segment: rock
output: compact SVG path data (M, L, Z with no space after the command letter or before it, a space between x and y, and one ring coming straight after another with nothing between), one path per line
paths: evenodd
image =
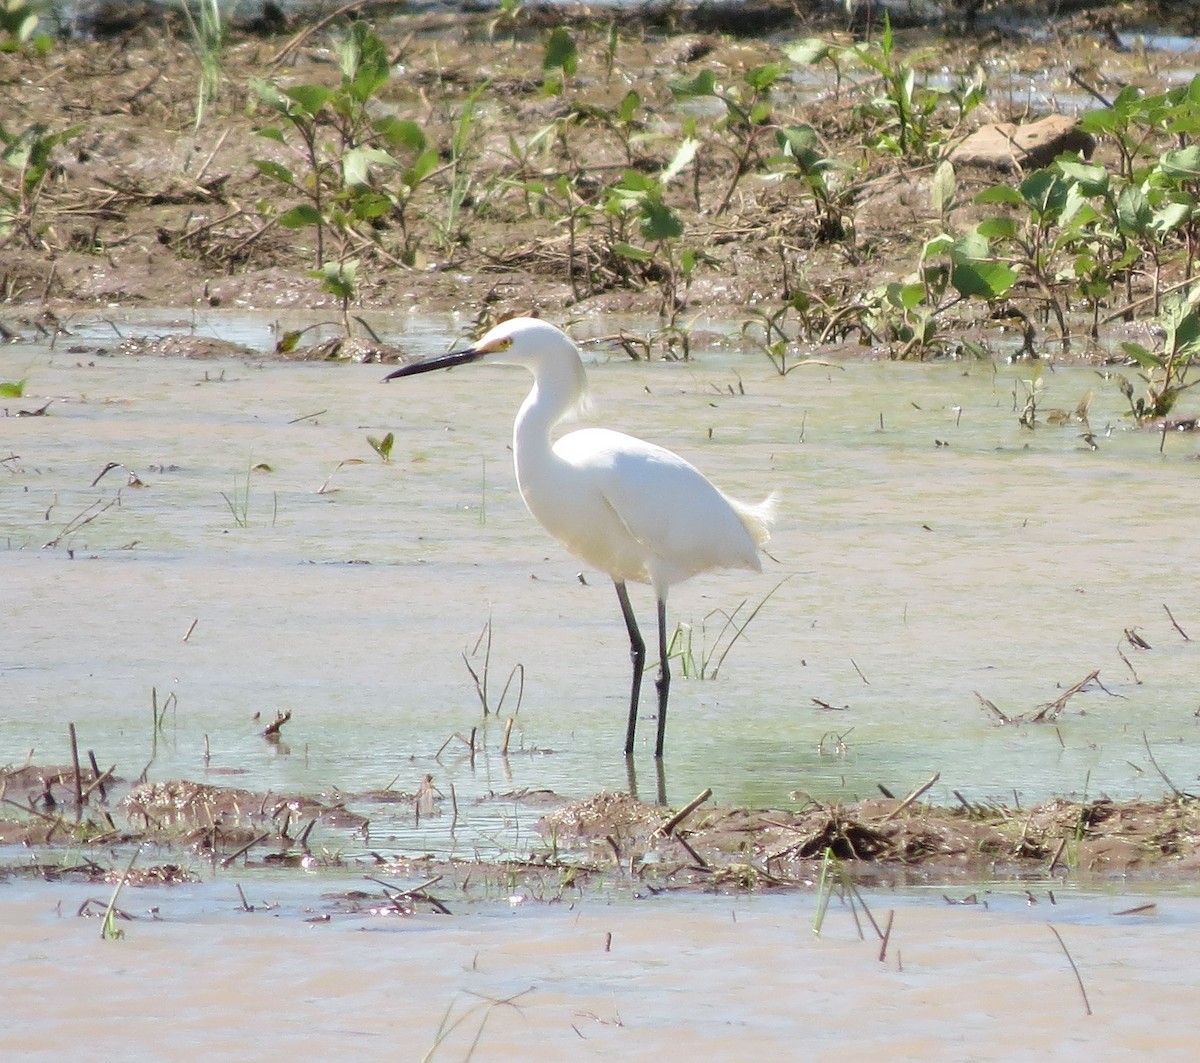
M1063 152L1074 151L1089 159L1095 146L1094 138L1079 128L1075 119L1062 115L1051 115L1030 124L998 123L982 126L969 136L950 153L950 161L957 166L976 166L1005 170L1042 168Z

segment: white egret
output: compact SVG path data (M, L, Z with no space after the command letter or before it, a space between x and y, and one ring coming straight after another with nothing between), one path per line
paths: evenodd
M658 707L656 758L662 758L670 677L666 625L666 601L670 586L713 568L740 568L762 571L758 548L767 542L773 513L773 496L755 507L729 499L688 462L664 448L609 429L583 428L551 440L553 428L581 402L587 385L578 347L563 331L537 318L513 318L493 327L473 347L409 364L388 375L388 380L478 361L524 366L535 380L514 421L513 445L516 480L527 507L551 535L584 562L608 574L614 582L630 641L633 675L625 747L626 756L632 754L646 649L626 590L627 581L650 583L656 595L660 663L657 681Z

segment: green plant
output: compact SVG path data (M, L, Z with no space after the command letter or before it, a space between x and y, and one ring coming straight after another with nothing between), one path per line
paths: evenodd
M55 170L53 159L55 149L78 134L82 127L76 126L57 132L51 132L45 124L35 123L19 133L10 133L0 124L0 163L8 170L15 171L13 185L0 180L0 241L21 234L30 246L40 246L41 238L37 215L41 199L47 182Z
M316 228L315 268L323 271L326 264L325 234L331 233L339 244L335 258L345 261L351 252L371 248L381 249L380 229L389 220L397 222L403 239L397 258L410 266L416 261L417 243L406 213L413 195L440 165L437 153L418 124L389 114L374 118L371 104L389 79L390 65L385 44L365 23L355 22L339 47L341 82L336 88L311 83L282 88L273 82L253 78L251 83L259 102L284 120L285 125L260 128L259 135L289 147L288 128L299 142L293 149L308 172L299 174L276 160L255 159L259 172L301 197L303 201L276 217L277 223L290 229ZM325 281L338 287L341 297L353 283L344 273L324 276ZM377 174L382 170L399 178L382 181Z
M490 615L470 652L462 651L462 658L473 681L485 717L493 713L498 716L514 680L517 679L516 705L513 711L513 717L519 712L524 690L524 666L519 662L512 667L497 702L492 706L489 688L493 627ZM482 661L478 669L472 664L472 660L477 660L482 648Z
M358 260L353 258L344 258L336 261L330 260L325 262L321 268L311 271L310 276L321 281L321 290L333 295L339 300L343 328L347 335L350 331L349 308L357 293Z
M744 600L731 613L718 609L706 614L701 623L701 644L697 653L692 625L678 623L668 644L668 658L679 662L682 673L686 678L701 679L716 679L727 656L768 601L790 577L785 577L763 597L744 619L739 619L739 615L748 603ZM707 638L708 621L714 618L721 619L721 625L710 647Z
M850 168L825 155L820 148L820 137L811 125L776 128L775 135L779 153L767 161L768 165L798 184L802 197L812 200L817 212L816 241L822 243L836 242L845 244L854 258L854 227L849 208L857 194L857 188L837 183L835 177L846 173Z
M544 51L543 62L544 79L542 89L544 94L550 96L563 96L568 79L574 76L578 67L578 52L576 42L568 30L563 27L557 27L548 34Z
M440 243L443 251L448 251L463 240L461 217L462 208L469 198L472 186L472 176L468 167L470 146L475 122L475 111L478 100L491 82L483 81L467 97L454 125L450 143L450 159L448 167L449 189L446 199L446 217L440 228Z
M251 477L254 472L271 472L271 466L262 462L254 464L248 462L244 480L240 483L235 477L232 498L223 491L221 494L237 526L243 528L249 527ZM272 527L276 522L278 510L278 495L273 494Z
M687 303L687 294L698 260L697 251L680 244L685 232L682 218L666 201L666 189L673 179L691 163L698 146L697 141L685 138L668 166L655 178L632 169L625 170L620 180L609 188L604 213L618 221L610 251L616 256L642 266L643 276L657 283L661 294L660 312L673 327ZM631 214L637 217L638 235L651 247L635 244L624 238L627 232L625 223Z
M25 390L27 383L27 378L23 378L18 381L0 381L0 397L9 398L19 398L24 396Z
M1123 342L1121 347L1139 368L1145 395L1135 396L1133 385L1123 376L1118 378L1121 391L1129 403L1131 415L1139 425L1164 417L1170 413L1181 393L1197 383L1196 379L1189 380L1188 375L1200 353L1200 316L1197 312L1197 303L1200 299L1200 284L1194 286L1188 295L1169 298L1165 304L1161 319L1164 335L1161 350L1156 353L1135 342Z
M943 233L923 244L916 275L901 281L886 282L868 291L863 298L865 323L882 342L899 345L893 351L894 358L905 359L947 350L953 342L940 328L941 321L954 306L967 299L981 299L991 303L1000 299L1010 290L1018 275L1012 267L997 258L989 240L978 229L956 239Z
M789 67L784 63L770 63L751 68L744 73L742 84L728 87L721 87L713 70L704 70L688 80L676 79L667 84L676 102L708 98L719 101L722 114L713 125L717 134L729 134L729 142L725 145L733 157L733 174L715 210L717 216L728 210L742 177L749 172L757 150L759 136L772 128L772 113L771 92L776 83L787 74ZM684 133L687 139L696 139L697 122L693 119L685 124ZM724 144L719 138L715 143Z
M384 463L389 463L391 454L395 440L394 433L388 432L382 439L368 435L367 442L380 457Z
M44 56L51 50L53 43L50 35L38 31L41 13L47 5L37 0L1 0L0 5L0 52L7 53L17 52L30 45L37 55Z
M195 127L199 130L206 108L219 98L223 76L223 60L222 53L225 42L227 23L222 13L219 0L196 0L197 15L193 16L189 0L179 0L200 65L200 74L195 112Z
M130 918L117 908L117 902L121 892L129 880L132 870L141 850L139 845L134 851L124 870L117 880L101 920L101 940L118 940L124 938L124 931L118 927L116 922L118 918Z
M865 127L867 145L876 151L894 155L911 162L925 162L938 157L949 138L963 121L985 99L986 83L982 70L978 67L970 76L960 76L956 86L946 89L931 87L924 79L920 80L911 60L901 58L897 53L890 21L885 12L883 32L878 39L855 43L847 53L874 74L881 91L855 106L854 112ZM944 122L939 115L942 104L948 101L956 110L953 122Z

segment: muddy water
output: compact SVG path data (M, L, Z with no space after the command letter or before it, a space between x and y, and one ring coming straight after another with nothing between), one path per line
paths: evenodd
M631 785L620 750L625 715L627 648L610 582L567 557L526 514L509 469L509 423L527 383L519 370L483 366L383 385L380 366L155 360L11 346L0 350L0 380L29 379L25 398L5 401L10 414L54 400L44 417L4 418L0 510L5 596L1 761L66 759L68 722L102 763L134 775L154 756L150 777L208 777L276 791L415 790L427 773L444 796L453 783L471 846L526 847L531 816L501 797L468 812L478 797L546 787L573 797ZM1156 796L1165 789L1144 745L1180 787L1195 783L1196 649L1173 628L1164 604L1190 635L1200 632L1194 580L1196 441L1128 430L1116 386L1085 367L1045 371L1042 410L1073 409L1090 390L1093 450L1078 424L1021 429L1016 420L1029 367L982 364L803 366L782 378L758 357L703 349L692 363L636 363L594 350L592 420L661 440L693 459L732 493L754 500L778 489L781 515L764 573L709 574L673 591L670 616L690 629L692 679L676 660L665 774L667 799L678 804L710 785L720 802L778 806L798 791L837 800L907 789L940 770L932 797L1028 803L1055 795ZM1056 724L997 726L976 693L1012 717L1037 710L1098 668L1100 681L1069 700ZM742 605L740 618L778 587L712 678L724 615ZM398 822L382 847L444 849L441 824ZM443 348L455 322L419 322L393 332L415 355ZM652 719L643 720L634 783L653 798ZM282 747L264 743L258 732L279 711L292 711ZM396 433L391 463L381 462L366 440ZM498 711L485 719L464 652ZM499 755L504 718L516 714L508 757ZM478 728L475 764L459 738ZM153 735L152 691L166 717ZM1134 648L1124 631L1135 628L1151 648ZM650 625L649 593L634 598ZM490 659L477 642L490 622Z
M811 897L588 899L574 906L513 897L497 878L470 904L448 896L453 916L349 914L331 895L362 887L371 852L525 853L548 844L534 832L537 808L511 795L545 787L573 797L631 785L621 756L627 656L611 586L566 558L525 513L508 469L507 431L526 382L517 372L479 368L383 386L380 367L160 360L10 346L0 349L0 380L29 379L26 398L4 400L10 415L54 399L45 416L0 420L0 564L4 593L0 761L65 761L69 722L102 764L276 791L416 790L425 775L460 808L415 822L410 806L372 806L369 838L333 831L323 842L349 869L299 878L194 865L202 884L125 892L126 940L105 944L78 905L109 888L8 881L0 886L1 1049L7 1058L55 1058L81 1043L132 1059L160 1059L168 1027L176 1058L369 1057L466 1058L476 1035L485 1058L637 1058L790 1056L801 1039L815 1059L1018 1059L1192 1058L1195 1041L1182 1022L1198 989L1188 943L1200 921L1196 900L1165 894L1146 915L1117 915L1145 899L1114 886L1113 894L991 892L987 907L947 908L938 891L872 895L874 910L898 909L887 959L836 908L814 940ZM1191 567L1196 443L1127 431L1114 385L1079 367L1046 372L1043 406L1071 409L1092 389L1093 450L1077 425L1021 430L1013 404L1029 368L964 364L804 366L782 379L755 357L702 349L693 364L634 364L593 351L594 419L659 439L692 457L729 490L753 500L776 488L784 501L765 574L713 574L675 591L671 615L691 627L694 658L712 651L719 611L753 606L786 578L713 677L676 680L664 783L674 804L711 785L719 802L785 806L799 790L831 800L907 788L940 770L933 798L1031 802L1056 794L1158 795L1164 788L1142 741L1179 786L1195 785L1195 648L1172 627L1163 604L1193 636L1200 624ZM464 661L490 618L489 698L494 706L512 666L524 665L524 697L485 719ZM1103 683L1071 698L1055 725L996 725L980 707L976 690L1011 716L1037 709L1098 668ZM393 332L417 354L441 348L456 322L415 322ZM1097 1013L1090 1018L1049 922L1063 932ZM204 326L265 344L260 322L216 318ZM654 797L653 760L641 745L633 782ZM280 709L294 713L278 747L258 735ZM392 462L380 462L365 438L396 433ZM156 737L151 724L151 689L167 713ZM510 752L501 756L502 721L516 712ZM454 736L479 728L475 761ZM1134 649L1124 630L1136 627L1151 649ZM256 910L240 911L239 883ZM86 976L87 994L62 992Z
M1189 1019L1200 982L1189 950L1200 921L1196 901L1165 896L1143 914L1119 914L1146 898L1061 895L1029 905L1020 893L991 893L984 906L948 908L940 897L873 895L867 899L878 921L895 912L885 958L871 929L861 941L846 910L831 908L819 938L812 935L812 898L779 896L678 898L633 904L536 905L516 900L450 916L338 916L325 923L304 922L327 908L319 901L305 909L295 884L267 881L251 888L255 912L240 911L231 885L139 891L126 897L142 916L157 906L157 921L127 922L124 941L102 942L96 922L74 918L86 893L66 886L4 885L0 907L0 959L5 1001L0 1047L7 1059L57 1059L84 1043L99 1057L141 1060L348 1059L794 1059L799 1045L814 1060L1061 1060L1194 1059L1195 1033ZM1092 1016L1050 926L1057 929L1078 968ZM83 982L86 992L66 991L67 982Z

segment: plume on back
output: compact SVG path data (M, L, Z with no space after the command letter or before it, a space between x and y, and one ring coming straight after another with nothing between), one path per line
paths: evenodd
M778 492L772 492L763 502L753 505L725 496L756 545L760 547L766 544L770 539L770 531L775 521L778 502Z

